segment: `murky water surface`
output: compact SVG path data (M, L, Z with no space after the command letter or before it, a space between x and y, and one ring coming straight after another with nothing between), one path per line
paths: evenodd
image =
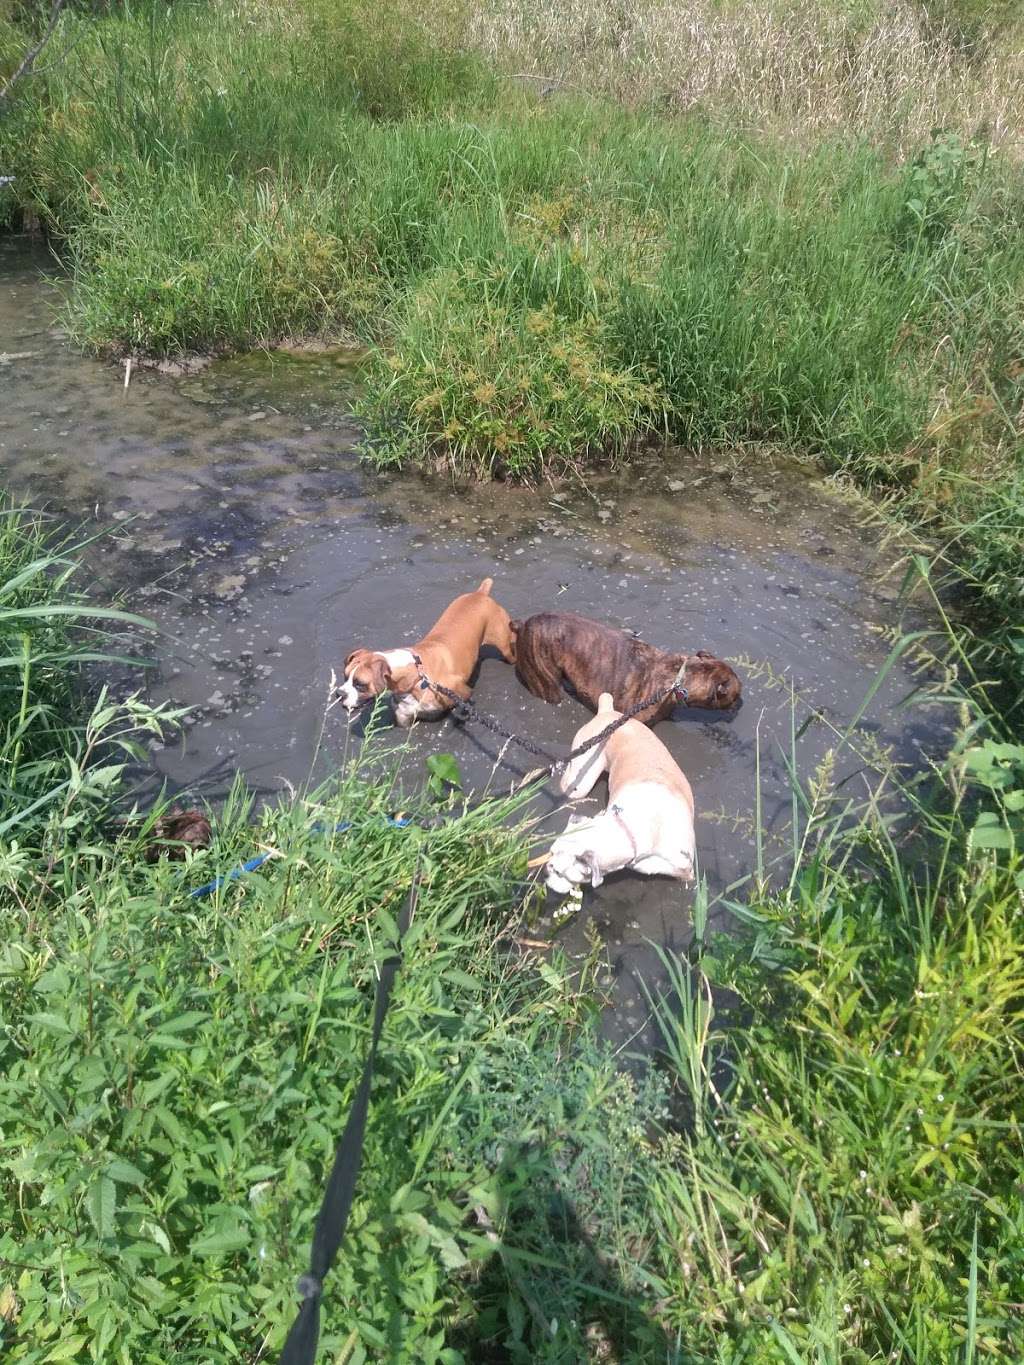
M136 370L126 390L121 369L79 356L63 340L53 318L58 297L42 252L0 241L0 466L10 491L94 530L114 527L90 552L98 592L130 587L130 603L164 627L152 695L198 708L183 741L152 756L172 786L197 787L213 801L240 768L262 790L306 782L314 765L330 675L354 646L392 647L414 641L452 598L492 574L495 595L515 617L552 607L571 609L638 630L648 641L669 648L706 648L736 662L745 682L745 704L734 717L682 710L658 730L695 787L699 858L713 898L752 873L756 753L760 739L762 817L770 833L765 857L784 857L792 801L782 756L791 743L791 688L796 690L795 726L819 711L796 744L801 771L809 775L859 708L887 655L897 584L854 508L800 466L660 456L637 470L593 478L589 492L489 487L462 489L410 477L375 477L359 467L354 449L359 434L346 411L356 378L356 358L346 353L247 355L180 378ZM670 882L620 874L587 899L583 915L561 931L570 949L585 947L587 918L606 940L615 982L605 1028L626 1047L642 1045L646 1012L639 979L657 976L652 941L681 947L689 940L692 893ZM507 752L486 732L445 722L387 736L387 743L408 744L410 774L435 750L455 754L468 787L503 790L533 765L527 754ZM556 709L524 693L509 667L495 659L483 662L474 698L480 707L541 744L566 745L587 713L569 697ZM899 667L875 693L860 722L862 755L879 745L910 766L941 745L942 719L933 709L896 710L913 683ZM332 710L317 764L321 774L360 740ZM852 793L868 790L861 759L849 753L839 761ZM711 922L728 923L724 910L713 907Z

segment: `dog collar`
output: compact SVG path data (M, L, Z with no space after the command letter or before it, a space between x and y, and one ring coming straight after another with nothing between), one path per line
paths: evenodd
M638 854L638 849L635 837L629 827L624 818L621 808L617 803L613 803L607 808L613 817L619 824L626 835L632 849L633 861L636 861Z

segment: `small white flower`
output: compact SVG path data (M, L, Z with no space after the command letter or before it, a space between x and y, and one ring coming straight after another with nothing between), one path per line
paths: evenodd
M936 1100L940 1103L944 1101L944 1093L939 1093Z
M844 1313L848 1314L852 1313L852 1306L848 1303L844 1305Z
M870 1266L870 1262L868 1258L865 1257L863 1260L863 1265L866 1269Z
M863 1180L867 1180L867 1173L865 1170L861 1169L859 1173L860 1179Z

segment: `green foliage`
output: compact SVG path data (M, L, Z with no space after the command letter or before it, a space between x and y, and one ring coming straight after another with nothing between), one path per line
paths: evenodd
M1024 745L989 740L968 749L964 757L965 773L970 783L990 794L989 808L979 814L971 833L971 844L975 850L996 849L1012 852L1024 847ZM1024 876L1020 883L1024 890Z
M443 799L453 792L462 790L461 774L456 760L451 753L439 753L429 755L426 760L427 778L428 789L431 795L438 799Z
M35 85L0 131L21 199L65 234L73 270L72 329L87 345L160 351L245 345L299 331L352 329L372 345L368 405L386 459L449 457L452 465L534 474L541 463L617 450L654 422L683 442L782 441L873 478L902 479L906 449L928 448L936 398L968 382L988 355L991 311L1024 280L1024 253L1010 228L1020 187L1016 173L986 164L951 132L938 135L904 171L863 147L831 146L811 155L584 103L536 104L427 40L423 26L403 13L312 4L237 27L217 8L142 7L88 22L67 62ZM473 123L448 118L459 98L475 113ZM535 316L551 316L547 338L528 329ZM474 364L474 336L489 347ZM367 95L376 79L396 88Z
M667 1140L653 1186L662 1253L673 1241L679 1251L661 1266L671 1286L669 1314L700 1360L769 1362L826 1360L932 1362L979 1358L1011 1362L1020 1358L1021 1338L1014 1307L1024 1276L1024 1204L1017 1178L1023 1152L1018 1079L1024 1045L1024 927L1020 910L1020 860L965 859L962 822L933 820L927 849L896 852L881 820L866 819L855 829L856 862L848 862L843 839L825 836L786 894L737 908L750 933L745 944L722 939L696 968L676 965L677 991L694 1006L662 1016L679 1085L696 1116L691 1137ZM930 872L915 880L910 869L924 857ZM725 1025L719 998L733 1000ZM733 1356L722 1337L745 1349Z
M418 858L425 882L384 1033L359 1191L345 1250L326 1293L324 1350L329 1357L454 1363L469 1358L446 1345L446 1323L457 1318L472 1333L474 1269L494 1253L487 1234L542 1181L608 1208L595 1186L605 1162L638 1140L627 1084L583 1051L567 1068L559 1052L572 995L560 970L519 971L492 943L525 856L513 806L492 801L427 833L386 823L389 782L364 782L350 773L328 797L263 813L253 830L249 803L237 796L219 821L216 846L181 865L144 865L134 839L107 850L68 849L40 886L8 866L0 883L11 900L0 966L0 1123L5 1153L0 1271L10 1306L6 1359L157 1362L246 1360L281 1345L329 1161L358 1080L379 961L394 947L394 915ZM255 845L279 852L268 866L203 901L187 901L186 891ZM556 1158L577 1135L595 1145L590 1175L559 1170ZM578 1283L572 1291L583 1310L590 1291ZM623 1117L608 1127L604 1113L618 1104ZM344 818L353 828L326 835Z
M524 310L489 295L488 282L496 290L499 268L484 279L432 278L413 295L391 341L392 349L370 365L371 396L358 409L379 434L372 456L379 465L396 463L424 450L452 471L502 473L525 479L597 453L613 457L665 419L659 392L634 370L610 363L604 329L594 316L575 321L560 317L552 306Z
M148 623L128 612L96 606L74 587L78 548L66 539L55 545L42 519L0 502L0 839L21 838L45 826L58 839L89 823L96 811L110 801L127 758L137 754L136 735L159 734L181 714L164 707L153 709L134 699L115 704L102 692L91 706L81 697L81 670L98 662L127 662L110 648L109 633L116 627L141 628Z
M909 196L905 201L902 227L905 235L911 240L922 238L934 242L944 237L964 212L968 201L965 191L967 177L977 169L980 159L977 149L970 147L955 133L946 130L934 129L928 146L914 158L906 178L906 190Z

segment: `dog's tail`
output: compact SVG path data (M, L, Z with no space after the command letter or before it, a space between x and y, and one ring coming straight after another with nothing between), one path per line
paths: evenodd
M597 714L600 715L609 712L614 711L614 700L612 694L607 692L602 692L599 697Z
M493 579L490 577L485 577L475 591L481 594L490 595L493 584Z

